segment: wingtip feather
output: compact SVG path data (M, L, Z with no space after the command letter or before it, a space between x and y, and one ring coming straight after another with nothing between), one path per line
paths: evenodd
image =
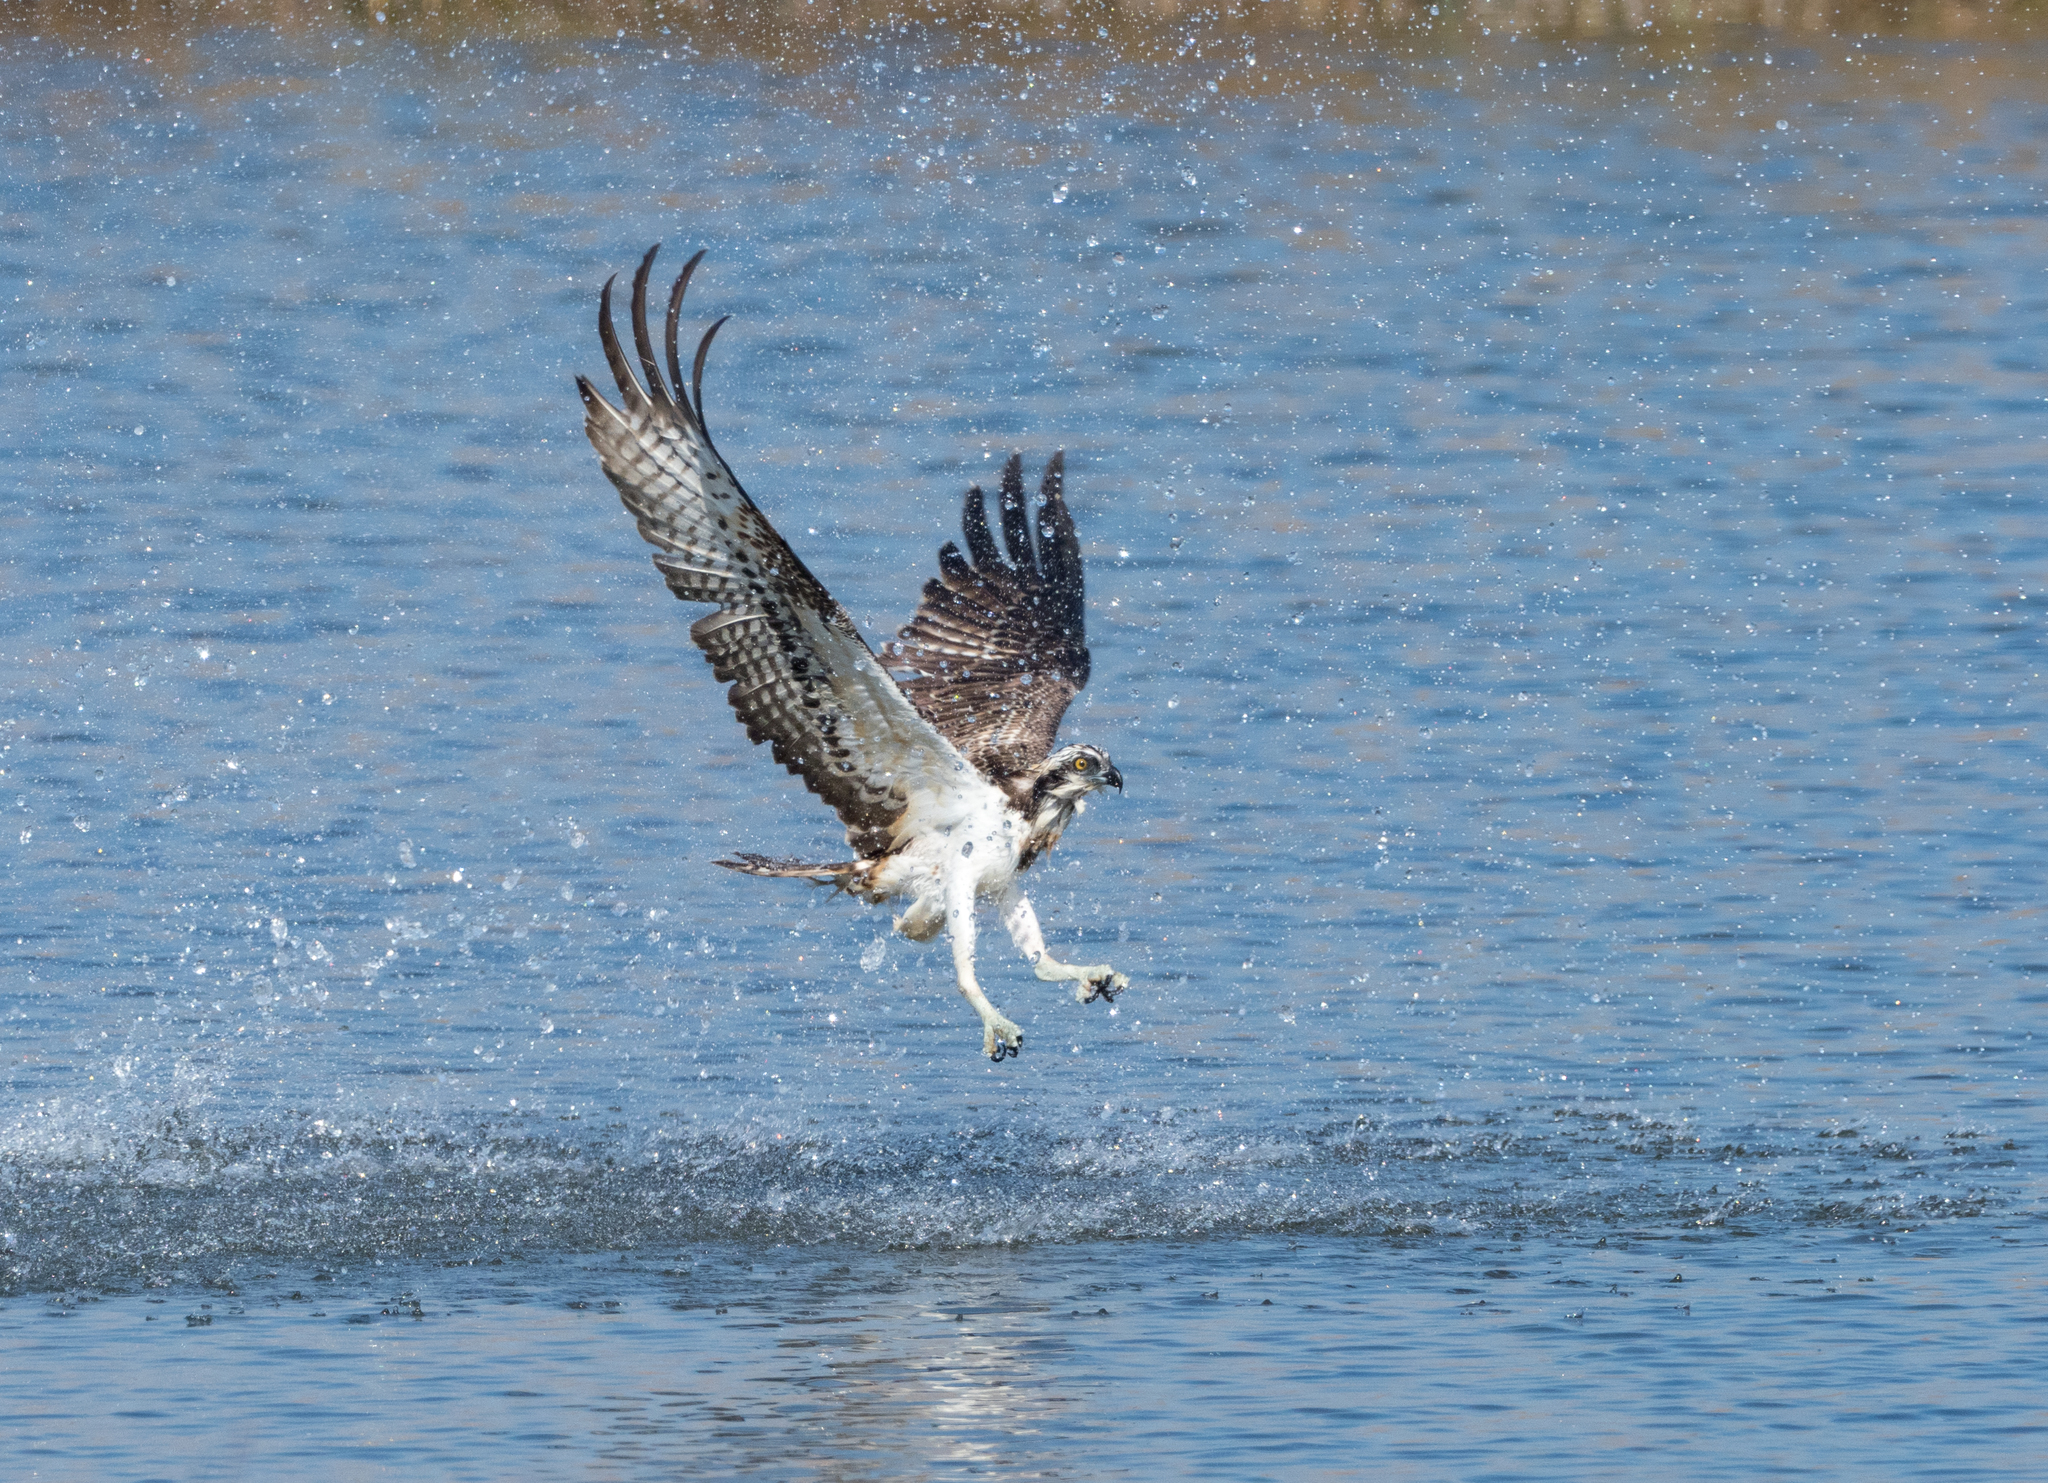
M1058 504L1063 500L1064 449L1055 451L1046 464L1041 483L1041 499L1045 504Z
M683 380L678 351L679 318L687 289L695 271L707 254L709 249L699 249L684 265L673 285L667 310L665 341L670 378L678 397L682 397ZM694 416L694 409L690 409L686 408Z
M598 326L602 348L621 395L630 410L637 410L646 403L647 398L619 342L612 315L612 296L618 275L613 275L606 280L600 295Z
M647 318L647 291L652 269L661 246L658 241L646 253L634 276L631 301L631 319L636 351L652 398L658 404L673 406L673 399L664 381L654 349Z
M703 410L702 383L704 369L713 340L722 327L733 316L727 315L715 321L706 331L701 340L695 356L692 379L692 394L695 404L695 412L699 428L709 443L710 439L707 421Z
M967 491L962 508L962 531L975 565L993 570L1002 568L1003 562L988 525L984 493L980 485L975 484ZM945 556L942 550L941 561L943 567ZM947 549L954 549L949 542Z
M1035 570L1037 563L1026 512L1022 475L1022 458L1020 453L1013 452L1003 470L999 502L999 510L1005 545L1012 561L1022 570L1028 572Z

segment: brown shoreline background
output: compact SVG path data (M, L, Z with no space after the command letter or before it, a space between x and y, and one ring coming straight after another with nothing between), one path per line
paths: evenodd
M1313 100L1318 117L1357 122L1404 113L1408 86L1449 87L1480 106L1524 107L1535 84L1557 104L1608 112L1647 103L1674 145L1713 151L1818 103L1840 109L1878 100L1939 118L1953 148L1976 142L1998 100L2039 95L2046 0L2009 10L1951 0L1896 6L1832 7L1814 31L1809 0L1784 0L1775 25L1757 21L1764 0L1690 0L1696 20L1623 30L1611 23L1618 0L1465 0L1431 18L1426 0L1274 0L1193 6L1175 0L910 6L879 0L772 0L759 6L694 0L0 0L0 46L22 57L54 48L108 63L199 99L237 97L247 89L301 89L314 72L376 64L402 55L434 72L487 65L491 44L522 48L521 66L583 67L623 49L641 69L735 59L752 65L795 106L848 123L863 116L872 89L916 88L913 70L960 69L958 87L981 94L980 104L1057 119L1095 112L1168 120L1263 100ZM217 57L201 37L259 38L283 72L222 83L210 71ZM1542 55L1578 38L1624 63L1597 81L1535 70ZM105 104L91 85L51 103L81 129ZM872 57L888 71L848 70L849 59ZM1515 16L1557 19L1517 30Z
M1223 0L991 0L960 4L907 4L878 0L434 0L0 0L0 39L38 40L97 50L157 46L218 29L261 28L283 36L381 32L429 44L459 39L570 40L618 37L684 39L701 48L800 65L838 45L944 32L954 38L959 59L998 64L1023 57L1019 48L1049 43L1098 51L1103 61L1168 61L1191 56L1205 46L1273 40L1326 55L1407 57L1457 52L1486 38L1574 38L1696 44L1736 29L1769 37L1880 36L1938 40L2021 40L2042 34L2048 0L1456 0Z

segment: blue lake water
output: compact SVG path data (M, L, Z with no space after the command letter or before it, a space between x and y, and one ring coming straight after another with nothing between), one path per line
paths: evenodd
M8 911L0 941L0 1321L7 1430L38 1477L640 1476L689 1469L886 1478L974 1474L1462 1477L2012 1476L2048 1453L2042 1400L2043 608L2048 601L2048 93L2038 48L1745 36L1658 50L1481 40L1429 57L1126 62L1076 46L974 59L932 27L795 63L661 37L420 47L393 33L197 33L135 52L7 33L0 115L0 470L0 862ZM1094 675L1064 734L1106 746L1127 778L1028 879L1054 950L1132 974L1115 1011L1038 982L986 931L981 978L1027 1036L1023 1059L992 1066L942 950L888 937L888 912L712 868L721 852L838 853L839 827L740 732L582 436L572 375L599 372L596 290L659 239L669 267L707 246L687 321L729 314L704 386L718 444L806 561L876 641L907 619L969 482L1062 447L1088 568Z

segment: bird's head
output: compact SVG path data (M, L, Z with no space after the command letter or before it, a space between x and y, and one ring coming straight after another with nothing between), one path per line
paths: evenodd
M1123 779L1107 754L1099 748L1088 744L1077 744L1060 748L1049 756L1040 772L1037 789L1042 794L1065 801L1076 801L1103 787L1123 788Z

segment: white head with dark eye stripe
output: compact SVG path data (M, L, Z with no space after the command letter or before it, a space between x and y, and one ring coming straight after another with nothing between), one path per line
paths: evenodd
M1088 744L1074 744L1059 749L1046 758L1033 792L1065 801L1076 801L1103 787L1123 788L1123 779L1107 754L1099 748Z

